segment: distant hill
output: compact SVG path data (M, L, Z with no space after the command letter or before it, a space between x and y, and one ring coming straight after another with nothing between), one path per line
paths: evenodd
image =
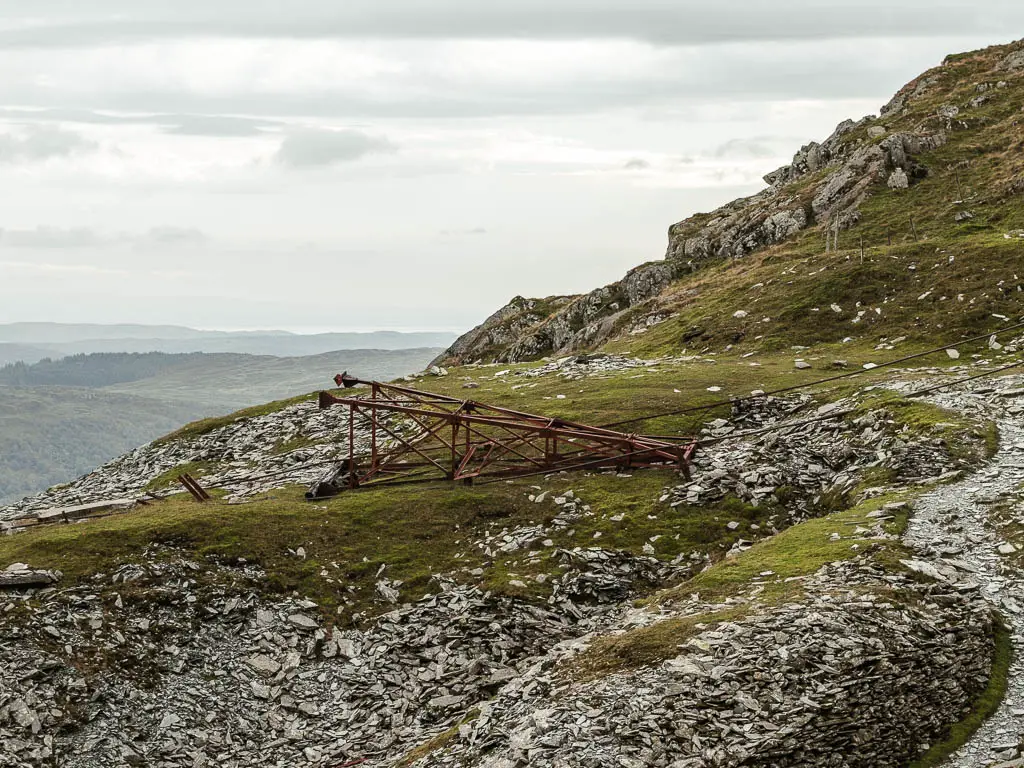
M204 331L181 326L165 325L121 324L72 324L41 322L19 322L21 323L0 324L0 340L14 342L47 343L61 343L97 339L147 339L151 338L174 339L192 339L230 335L230 332L216 331ZM265 331L260 335L286 334L282 331Z
M0 364L20 360L31 364L47 357L56 358L78 354L135 352L139 353L156 352L179 354L203 352L298 357L346 349L368 349L391 350L449 346L456 334L448 332L404 332L388 331L309 334L298 334L279 330L227 332L223 331L204 331L176 326L113 325L37 323L0 324Z
M181 360L177 365L165 367L158 375L104 386L105 391L151 397L166 401L207 403L216 414L331 386L333 375L346 370L361 377L388 380L425 368L440 348L403 350L340 350L319 355L285 358L263 356L214 354L170 356Z
M139 380L153 377L195 361L202 363L207 356L201 353L186 355L171 355L164 353L103 353L105 354L75 355L57 359L44 359L31 365L21 362L9 363L0 368L0 385L25 387L46 386L62 386L95 388Z
M0 342L0 366L19 361L35 362L44 358L50 355L50 351L42 347L16 343Z

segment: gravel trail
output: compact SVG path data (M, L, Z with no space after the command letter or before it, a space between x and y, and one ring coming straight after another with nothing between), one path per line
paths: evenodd
M1007 693L998 710L946 764L960 768L982 768L1017 758L1019 745L1024 738L1024 613L1024 572L1011 565L998 549L1006 543L988 522L988 505L1002 496L1015 493L1024 483L1024 423L1018 419L1010 419L999 407L997 419L1000 432L1000 448L994 458L981 470L955 482L940 486L918 498L905 538L906 542L928 556L946 573L951 566L967 582L975 581L983 594L1001 614L1010 629L1015 652ZM940 405L958 410L976 411L981 407L990 418L995 404L978 398L950 395L935 401Z

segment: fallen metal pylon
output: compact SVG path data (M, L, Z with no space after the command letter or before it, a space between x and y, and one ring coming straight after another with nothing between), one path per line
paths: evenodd
M348 457L332 474L313 486L306 498L324 498L342 489L385 483L418 482L441 479L469 484L480 477L495 480L581 469L631 469L656 466L676 466L688 475L688 464L696 444L690 437L671 438L632 434L522 412L380 382L361 380L343 373L334 379L340 387L370 386L370 397L340 397L321 391L318 403L323 410L339 404L349 409ZM370 432L369 453L357 456L356 417L367 420ZM397 426L396 419L402 420L404 429Z

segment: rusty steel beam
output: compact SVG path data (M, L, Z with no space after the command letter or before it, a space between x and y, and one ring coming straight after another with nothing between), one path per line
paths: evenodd
M208 501L212 498L203 487L190 475L186 473L176 477L179 482L193 497L197 502L202 503Z
M335 377L335 384L346 389L361 385L369 387L369 396L341 397L326 391L319 394L320 409L342 406L349 410L348 457L339 467L333 482L321 483L306 498L322 498L344 487L353 488L375 484L445 479L469 484L478 478L489 481L578 469L631 469L656 466L675 466L688 475L688 465L697 442L690 436L666 437L625 433L566 420L533 414L396 385L358 379L345 373ZM366 419L371 430L368 451L356 456L355 419ZM395 419L403 421L407 430L397 429Z

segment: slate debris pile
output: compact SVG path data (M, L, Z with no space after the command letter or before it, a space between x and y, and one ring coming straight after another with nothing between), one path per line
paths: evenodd
M565 671L593 637L717 607L686 604L657 612L576 604L576 615L438 579L435 593L383 615L365 630L329 628L312 602L293 597L269 603L252 586L263 575L253 565L237 569L196 563L163 549L79 588L27 590L0 603L0 743L10 766L135 766L332 766L362 759L370 767L388 765L441 733L456 733L447 748L416 764L504 768L532 765L642 766L815 765L844 756L836 765L896 765L963 712L966 704L986 682L991 655L990 616L971 578L925 584L875 571L867 563L830 565L803 584L810 597L701 632L664 663L586 683L568 683ZM589 549L571 558L617 571L623 563Z
M401 756L477 701L486 699L525 669L525 659L545 653L552 643L595 628L548 609L439 579L437 593L381 616L367 631L327 629L313 603L295 598L268 604L251 588L259 569L234 570L167 557L166 552L142 565L129 565L82 588L27 590L0 604L0 657L0 754L11 768L57 764L68 767L106 765L190 766L325 765L357 759Z
M670 490L673 504L697 505L711 503L731 494L753 505L777 499L784 493L789 524L807 518L824 496L848 493L862 481L865 471L876 468L892 470L898 483L905 484L932 479L956 471L959 467L941 439L924 439L906 433L883 408L865 414L810 421L851 408L852 402L840 401L809 409L808 397L763 397L738 403L732 419L713 420L703 431L702 438L714 441L695 452L690 480ZM742 438L743 433L791 421L796 425Z
M173 469L200 462L210 468L199 480L205 487L218 486L227 489L230 499L241 500L290 484L310 484L322 476L327 465L347 452L348 430L347 412L340 408L319 411L316 402L302 402L273 413L240 420L201 435L142 446L67 485L54 488L0 509L0 522L56 507L97 502L129 496L142 497L150 482ZM357 422L356 438L361 443L369 439L369 428ZM300 447L288 450L288 443L301 443Z
M647 593L658 587L687 577L693 573L695 565L703 565L706 556L698 554L681 566L685 559L682 555L670 564L653 557L598 547L581 547L553 550L554 541L548 537L567 529L582 518L595 516L591 507L569 489L561 495L550 497L547 492L531 495L531 500L538 504L553 503L558 510L549 524L522 526L511 530L504 528L498 532L487 532L472 544L490 561L504 557L520 555L520 560L506 561L506 565L534 566L542 562L542 552L552 550L557 573L542 572L532 578L538 583L551 586L547 603L573 619L596 616L618 608L619 603L639 593ZM523 588L528 584L512 573L511 586ZM470 577L483 575L482 569L464 568Z
M647 360L618 355L612 355L601 353L595 353L562 357L538 367L516 371L517 376L532 378L553 374L571 381L609 373L642 368L649 369L666 359Z
M833 766L873 768L905 765L965 711L987 681L992 659L991 616L974 583L922 583L877 571L866 559L830 565L805 582L808 598L698 632L671 653L666 662L576 683L568 673L585 642L565 643L507 686L443 747L413 765L500 768L547 766L704 768L708 766Z
M437 576L434 594L384 613L362 630L325 627L315 603L295 598L271 603L258 595L263 573L256 566L228 567L184 560L171 549L154 547L140 564L128 564L79 588L11 591L0 607L0 740L16 766L63 765L241 766L332 765L341 760L396 758L446 728L468 708L490 697L559 641L599 630L621 614L620 600L633 596L636 585L655 586L675 569L655 559L593 549L559 552L567 566L549 606L490 593ZM377 582L381 604L394 603L400 583L384 577Z
M626 600L638 591L649 591L674 579L678 579L688 575L689 571L663 562L653 557L637 556L627 552L613 551L593 547L559 551L558 556L566 571L553 582L553 591L549 601L567 613L581 617L577 604L617 604Z

